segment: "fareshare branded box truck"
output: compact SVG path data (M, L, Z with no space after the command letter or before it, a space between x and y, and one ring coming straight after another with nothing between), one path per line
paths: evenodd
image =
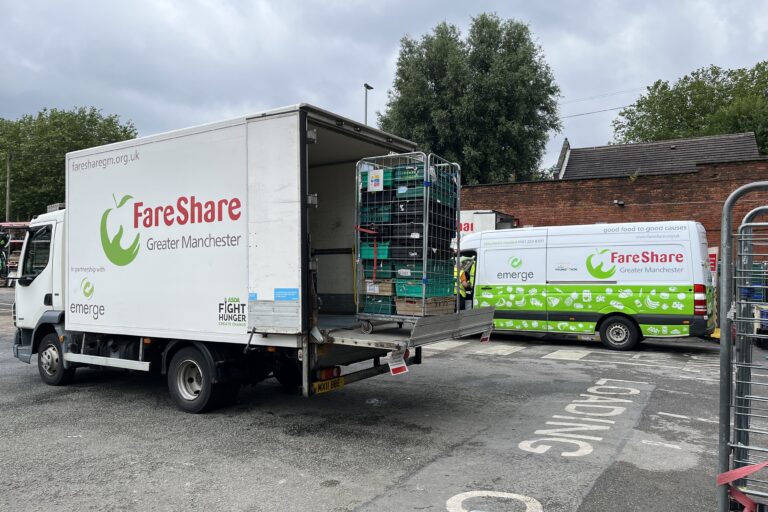
M706 336L714 331L712 278L708 262L706 232L701 224L689 221L584 225L490 231L466 236L462 241L462 256L477 256L473 303L475 307L495 306L495 327L500 330L599 335L604 345L616 350L631 350L645 337Z
M356 162L364 157L414 150L413 143L304 104L222 122L70 153L66 157L66 210L44 214L32 220L23 250L14 311L17 333L13 355L28 363L36 353L41 380L52 385L66 384L78 366L112 367L166 373L171 396L183 411L199 412L233 398L242 383L256 383L273 374L285 387L302 391L305 396L326 391L412 363L420 363L422 344L490 330L493 310L422 318L410 332L392 328L365 335L350 329L326 329L318 308L321 296L354 312L353 254ZM347 323L334 316L334 326L350 326L355 320L351 314ZM360 365L342 375L341 367L368 361L370 366Z

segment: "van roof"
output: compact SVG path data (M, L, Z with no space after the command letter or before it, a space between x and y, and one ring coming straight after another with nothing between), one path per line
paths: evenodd
M478 244L483 234L498 233L509 233L515 236L524 236L528 233L545 229L547 230L547 234L553 236L575 234L579 234L602 233L606 227L624 228L637 227L641 227L646 228L656 226L681 226L686 225L690 230L694 225L697 232L704 228L702 225L695 221L662 221L658 222L643 222L609 223L589 224L558 226L546 226L517 228L487 231L471 234L464 237L460 243L467 248L471 248L473 244Z

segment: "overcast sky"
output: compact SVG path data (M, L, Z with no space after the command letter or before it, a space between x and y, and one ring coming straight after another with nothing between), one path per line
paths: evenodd
M386 1L325 0L321 1L244 1L166 0L74 1L0 0L0 117L12 119L48 107L94 106L133 121L142 136L306 101L354 119L363 120L363 82L376 87L369 94L369 122L384 106L393 78L401 36L419 37L443 20L458 25L465 34L472 16L486 11L529 24L562 90L561 117L628 105L655 79L673 79L702 66L746 67L768 57L768 1L691 1L645 0L640 2L579 0L574 2L404 0ZM603 145L612 139L611 122L617 111L563 119L564 131L552 135L542 166L555 163L564 136L576 147Z

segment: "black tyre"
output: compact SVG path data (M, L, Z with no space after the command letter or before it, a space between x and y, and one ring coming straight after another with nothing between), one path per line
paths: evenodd
M73 379L75 372L75 368L65 369L61 344L56 333L50 333L43 337L38 348L38 369L42 381L49 385L56 386L69 384Z
M179 350L172 358L167 375L167 381L170 395L178 407L182 410L189 413L199 413L204 412L218 405L220 397L219 390L212 382L214 371L211 364L197 348L191 347L186 347Z
M602 344L610 349L624 351L632 350L637 346L641 339L641 335L636 325L630 319L620 316L611 316L602 323L600 329L600 336Z
M281 359L277 361L274 371L274 376L287 392L297 394L302 384L300 361L288 359Z

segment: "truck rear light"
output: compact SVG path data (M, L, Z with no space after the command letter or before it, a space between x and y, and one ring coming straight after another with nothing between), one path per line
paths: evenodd
M327 368L317 370L317 380L328 380L337 377L341 376L341 371L340 367L336 366L337 367Z
M701 284L694 284L694 315L698 316L703 315L707 315L707 304L706 289L705 285Z

